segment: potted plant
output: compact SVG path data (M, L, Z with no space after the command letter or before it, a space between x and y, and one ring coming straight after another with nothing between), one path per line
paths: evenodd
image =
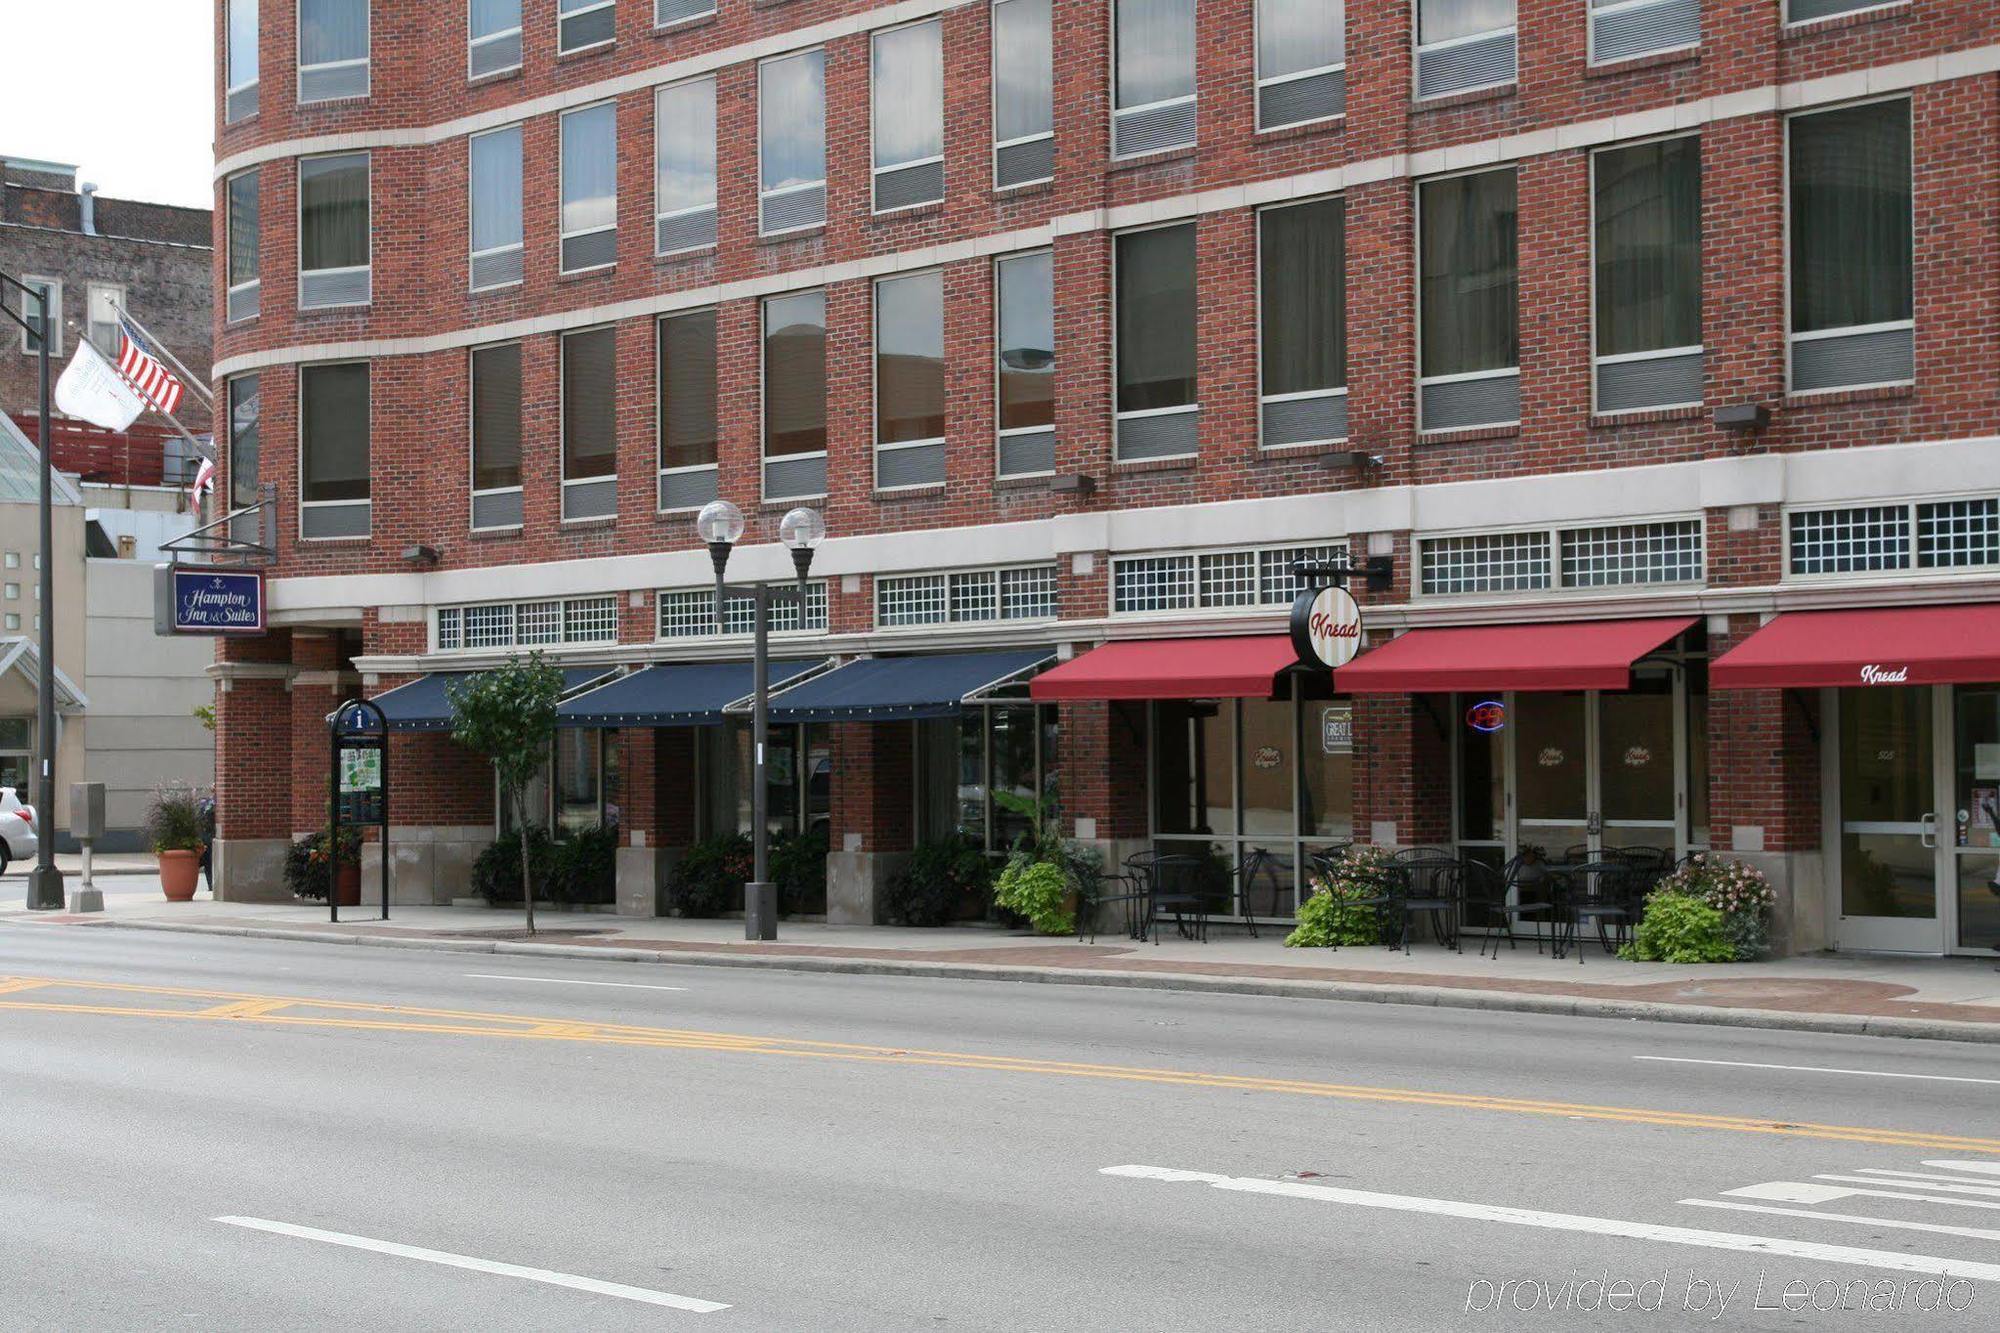
M284 879L288 888L300 899L325 901L331 888L338 888L338 905L354 906L360 903L360 836L358 830L342 828L340 840L340 862L337 886L330 882L329 834L325 831L317 832L292 844L287 853L284 868Z
M189 901L194 895L204 840L204 821L199 799L193 789L183 784L172 784L155 790L146 818L146 830L150 844L156 856L164 895L170 901Z

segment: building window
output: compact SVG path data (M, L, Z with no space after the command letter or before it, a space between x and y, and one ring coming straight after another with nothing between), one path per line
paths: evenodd
M300 225L300 308L311 309L368 304L372 298L371 254L370 157L364 152L301 159L299 163Z
M1327 442L1347 438L1346 386L1344 202L1339 198L1266 209L1259 213L1259 255L1260 363L1262 406L1261 442L1265 447Z
M436 646L439 651L488 651L496 649L545 647L572 644L616 643L618 639L618 597L604 595L555 600L438 607L435 614Z
M1122 461L1190 455L1196 451L1198 435L1195 224L1189 223L1120 235L1115 240L1115 298L1117 458Z
M1023 476L1053 473L1055 463L1054 401L1055 357L1053 342L1053 253L1046 251L996 260L998 475Z
M239 510L248 509L261 504L261 421L260 376L251 374L231 378L228 382L228 460L231 508Z
M523 185L523 127L516 125L469 137L469 282L473 291L516 285L524 280Z
M226 319L230 322L256 317L260 309L261 170L253 168L228 178L226 185L226 224L227 270Z
M826 178L824 80L825 52L814 50L764 62L759 73L760 232L769 235L819 226L825 222Z
M369 0L298 0L298 102L304 104L366 96L370 90L370 29Z
M1427 432L1513 424L1519 421L1516 176L1512 168L1426 182L1419 187L1420 279L1420 423Z
M1154 614L1176 612L1289 607L1303 586L1290 569L1298 561L1344 560L1348 548L1344 542L1298 547L1257 548L1119 557L1112 561L1112 609L1115 614Z
M115 360L118 354L120 312L124 307L125 291L122 285L92 282L86 285L87 338L100 353Z
M521 454L522 352L519 342L472 349L470 356L471 394L471 451L472 525L475 529L519 527L523 521Z
M1910 570L1980 569L2000 564L2000 497L1983 497L1791 512L1788 517L1788 573L1793 576L1839 575Z
M979 570L876 578L877 627L886 629L948 624L1055 618L1057 607L1058 573L1054 564L994 570Z
M1701 40L1701 0L1592 0L1589 21L1590 61L1595 64L1608 64L1641 56L1696 47Z
M1054 172L1053 135L1053 60L1050 0L994 0L992 11L992 68L996 187L1007 188L1053 179Z
M1796 25L1814 22L1821 19L1867 10L1892 7L1907 0L1785 0L1785 19L1788 24Z
M34 328L21 330L21 349L25 354L38 355L41 348L41 334L49 330L51 360L63 354L62 284L58 279L42 276L23 274L20 281L35 294L19 293L21 317ZM45 299L47 309L42 308Z
M1132 157L1194 144L1196 138L1195 0L1114 0L1114 74L1113 157Z
M258 112L260 75L259 30L259 0L227 0L226 25L226 70L224 116L224 124L234 124Z
M301 468L301 535L307 539L365 537L370 534L370 376L367 362L301 366L299 373Z
M697 509L718 496L719 428L717 410L717 316L713 309L665 317L659 321L659 509Z
M617 188L616 103L606 102L564 113L561 118L561 270L567 273L608 266L616 261Z
M558 53L566 55L608 44L614 40L616 20L615 0L558 0Z
M717 0L655 0L655 27L663 27L712 15L717 12Z
M713 589L664 590L658 594L659 638L664 639L704 638L717 634ZM803 628L797 600L771 604L769 612L772 633L824 633L828 626L827 586L822 580L808 583ZM754 632L754 598L747 594L726 596L722 634L748 636Z
M1559 536L1563 587L1582 588L1697 582L1702 579L1702 528L1699 519L1562 530Z
M871 44L871 125L873 145L873 208L878 213L942 201L944 194L942 23L931 21L875 33Z
M826 342L826 304L823 290L766 299L763 305L763 443L764 495L770 499L804 498L827 493Z
M1345 113L1345 0L1257 0L1257 88L1259 129L1272 129L1330 119Z
M616 329L601 327L561 336L562 446L562 515L565 520L613 517L616 512Z
M1701 199L1700 139L1685 136L1596 152L1592 157L1595 326L1595 410L1602 413L1698 405L1703 397Z
M1420 589L1426 595L1445 595L1546 590L1554 585L1550 535L1546 530L1425 539L1420 542Z
M522 63L521 0L468 0L468 77L475 79L519 68Z
M1424 539L1419 542L1420 590L1424 595L1494 594L1567 588L1580 589L1700 582L1703 577L1703 533L1700 519L1680 519L1585 528L1484 533Z
M1516 0L1417 0L1416 86L1418 98L1438 97L1512 83L1517 76Z
M1910 102L1900 99L1794 116L1789 119L1791 391L1801 393L1913 382L1914 376L1912 168Z
M957 716L917 721L915 780L918 837L928 842L959 835L991 854L1005 854L1032 830L1032 817L1016 812L1055 790L1057 712L1053 707L994 703L964 708ZM1020 801L1004 804L994 796L1007 793Z
M934 271L877 281L875 288L875 383L876 487L883 489L943 484L945 480L945 387L943 274Z
M717 236L716 126L715 79L709 76L664 88L656 96L656 252L665 255L713 247Z

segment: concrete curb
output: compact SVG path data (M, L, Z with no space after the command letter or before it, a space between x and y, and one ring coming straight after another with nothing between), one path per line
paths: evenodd
M1958 1021L1721 1007L1411 985L1316 981L966 963L908 962L870 958L659 951L520 942L367 936L294 929L106 919L93 926L322 944L653 964L747 968L805 973L1033 983L1293 998L1761 1029L2000 1044L2000 1025Z

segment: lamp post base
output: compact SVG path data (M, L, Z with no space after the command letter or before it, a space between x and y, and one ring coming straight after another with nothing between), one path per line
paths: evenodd
M29 911L59 911L65 907L64 879L61 870L53 865L46 866L36 865L28 874L28 888L26 906Z
M777 904L775 884L751 882L745 885L744 913L745 939L751 941L773 941L777 939Z

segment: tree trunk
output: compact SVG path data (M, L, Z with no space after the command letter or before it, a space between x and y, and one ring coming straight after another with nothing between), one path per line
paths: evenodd
M514 793L514 801L517 828L519 832L522 879L526 919L526 932L532 936L536 931L534 913L534 888L531 876L530 840L525 807L525 791L518 788Z

